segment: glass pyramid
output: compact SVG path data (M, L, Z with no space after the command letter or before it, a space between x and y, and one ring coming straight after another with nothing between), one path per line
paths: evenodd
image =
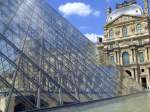
M51 8L45 0L0 0L0 99L5 99L5 110L9 112L10 107L14 107L14 111L31 109L35 108L52 107L60 105L63 105L101 99L117 96L119 88L122 88L117 80L118 76L118 72L114 67L99 66L95 64L95 45L91 42L73 26L59 14L55 10ZM0 108L2 111L3 109L1 106Z

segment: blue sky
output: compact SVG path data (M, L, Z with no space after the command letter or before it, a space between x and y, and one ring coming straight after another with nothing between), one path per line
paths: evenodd
M92 41L94 41L96 40L96 36L103 36L103 29L105 24L106 18L106 8L111 6L114 10L116 2L117 3L121 3L125 0L48 0L49 4L58 11L77 28L84 34L89 37ZM143 0L137 0L138 4L140 4L142 7L143 5Z

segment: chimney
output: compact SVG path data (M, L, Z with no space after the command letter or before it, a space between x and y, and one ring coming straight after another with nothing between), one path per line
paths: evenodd
M149 9L148 0L144 0L144 13L145 15L149 15Z
M113 10L109 7L107 10L107 15L109 15L112 11Z
M102 37L97 37L97 44L101 44L103 41Z

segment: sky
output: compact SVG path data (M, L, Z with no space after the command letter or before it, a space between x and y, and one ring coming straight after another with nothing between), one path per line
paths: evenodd
M116 3L121 3L125 0L47 0L50 5L55 9L63 16L72 24L78 29L88 38L95 43L96 41L96 36L103 37L104 29L104 27L106 23L106 10L109 6L110 7L113 9L115 8ZM137 0L138 4L140 4L143 8L143 0Z

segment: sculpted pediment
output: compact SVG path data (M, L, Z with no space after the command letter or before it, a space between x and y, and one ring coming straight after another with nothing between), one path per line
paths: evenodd
M117 24L126 23L127 22L140 20L142 17L138 16L125 15L121 15L123 16L120 16L113 21L107 24L106 26L112 26Z

